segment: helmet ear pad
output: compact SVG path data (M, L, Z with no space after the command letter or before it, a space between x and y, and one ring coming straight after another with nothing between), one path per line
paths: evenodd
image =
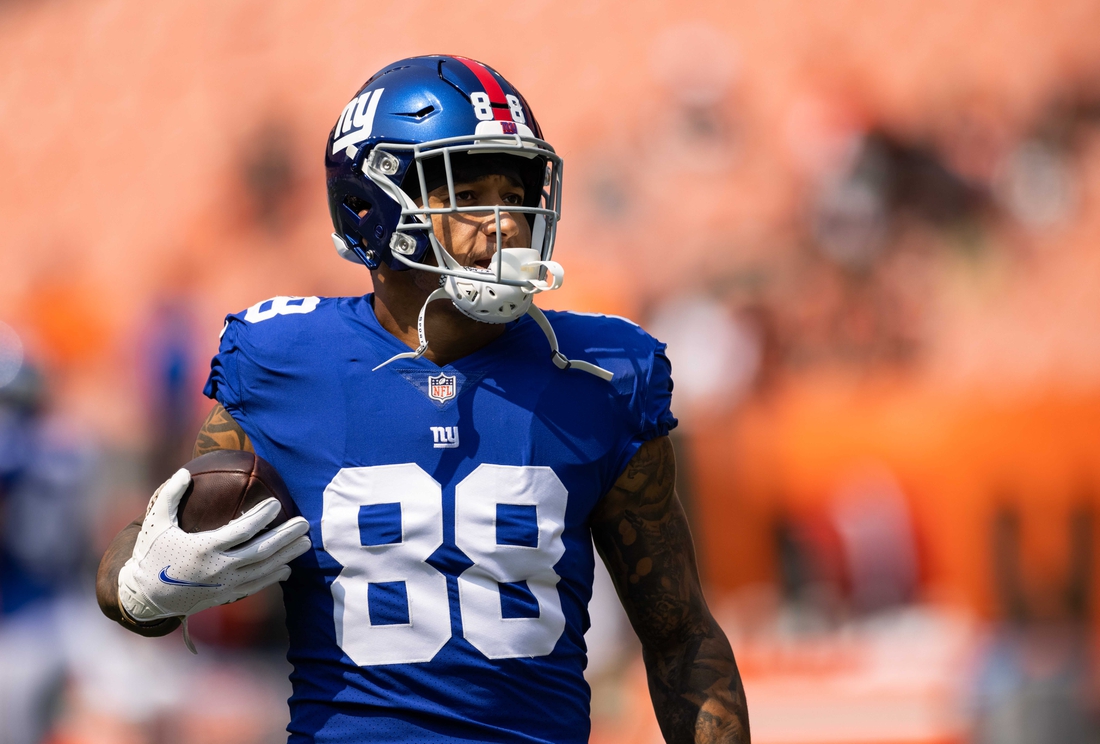
M343 237L349 248L357 253L362 252L367 258L368 268L374 268L380 263L384 263L394 270L403 271L410 268L394 258L390 246L395 226L400 223L402 206L369 179L344 177L329 185L330 194L336 192L342 194L342 200L338 202L330 198L330 213L339 234ZM405 233L415 238L416 244L414 251L406 257L415 262L421 262L429 252L430 242L425 231L414 231Z

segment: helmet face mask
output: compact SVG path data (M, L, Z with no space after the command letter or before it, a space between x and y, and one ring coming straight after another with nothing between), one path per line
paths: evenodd
M520 247L534 250L539 260L548 262L552 258L557 221L560 216L561 182L561 160L545 142L516 134L514 141L503 143L500 137L481 135L450 141L433 142L410 146L384 144L377 146L370 159L376 163L403 150L412 154L413 162L401 193L402 211L389 246L394 260L409 268L416 268L448 276L463 276L464 272L484 270L461 266L434 228L433 216L445 218L461 215L494 220L495 255L505 250L501 215L527 219L531 236L530 245ZM527 171L527 178L518 177L525 187L524 205L496 205L458 206L456 185L485 175L498 174L513 178L521 167ZM503 262L497 262L496 283L525 287L528 281L509 278L502 273ZM429 195L443 186L446 190L446 204L433 206ZM373 180L384 178L373 163L369 162L363 171ZM455 161L464 158L468 164L484 159L488 161L479 167L459 168ZM420 249L426 239L435 259L434 263L424 263L427 252ZM431 171L437 171L443 178L430 178ZM509 168L506 161L523 160ZM417 194L419 203L409 193ZM390 192L396 195L391 182Z

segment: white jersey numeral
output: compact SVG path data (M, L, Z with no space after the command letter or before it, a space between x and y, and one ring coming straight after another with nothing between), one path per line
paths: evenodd
M342 468L325 490L321 528L324 549L344 567L332 586L337 644L360 666L430 661L451 636L450 609L446 577L426 562L443 543L442 491L440 485L416 464ZM481 465L455 487L455 533L457 546L474 564L459 576L459 609L465 638L486 657L494 659L542 656L551 653L566 626L557 587L560 578L553 568L564 553L563 533L568 492L551 468ZM504 607L518 591L521 613Z
M309 313L316 309L320 301L319 297L315 296L307 297L279 296L259 302L247 309L244 319L251 323L261 322L280 315L303 314Z
M465 638L488 658L495 659L549 655L564 630L565 620L557 587L560 578L553 569L565 550L562 538L568 492L550 468L504 466L482 464L455 487L455 543L474 563L458 580ZM531 507L537 531L526 544L499 544L498 515L501 506ZM501 583L524 582L538 604L538 617L502 617Z
M446 577L424 562L443 542L441 490L438 483L414 463L388 466L342 469L325 490L321 532L325 550L345 567L332 585L337 644L360 666L430 661L451 636ZM368 602L370 584L390 586L395 582L402 582L407 600L408 623L371 624ZM391 507L400 517L400 533L364 539L362 527L364 507ZM389 539L397 540L374 545L362 544Z

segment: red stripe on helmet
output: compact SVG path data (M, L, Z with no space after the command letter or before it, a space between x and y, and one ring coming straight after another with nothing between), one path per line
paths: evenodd
M500 107L493 105L494 120L511 121L512 119L504 93L499 83L490 71L480 62L467 58L455 56L454 58L466 66L478 79L489 99L492 104L499 104Z

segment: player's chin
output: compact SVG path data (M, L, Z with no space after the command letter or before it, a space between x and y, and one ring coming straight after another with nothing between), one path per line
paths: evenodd
M436 304L448 315L453 319L460 322L478 326L483 325L483 323L468 316L463 313L451 302L441 302Z

